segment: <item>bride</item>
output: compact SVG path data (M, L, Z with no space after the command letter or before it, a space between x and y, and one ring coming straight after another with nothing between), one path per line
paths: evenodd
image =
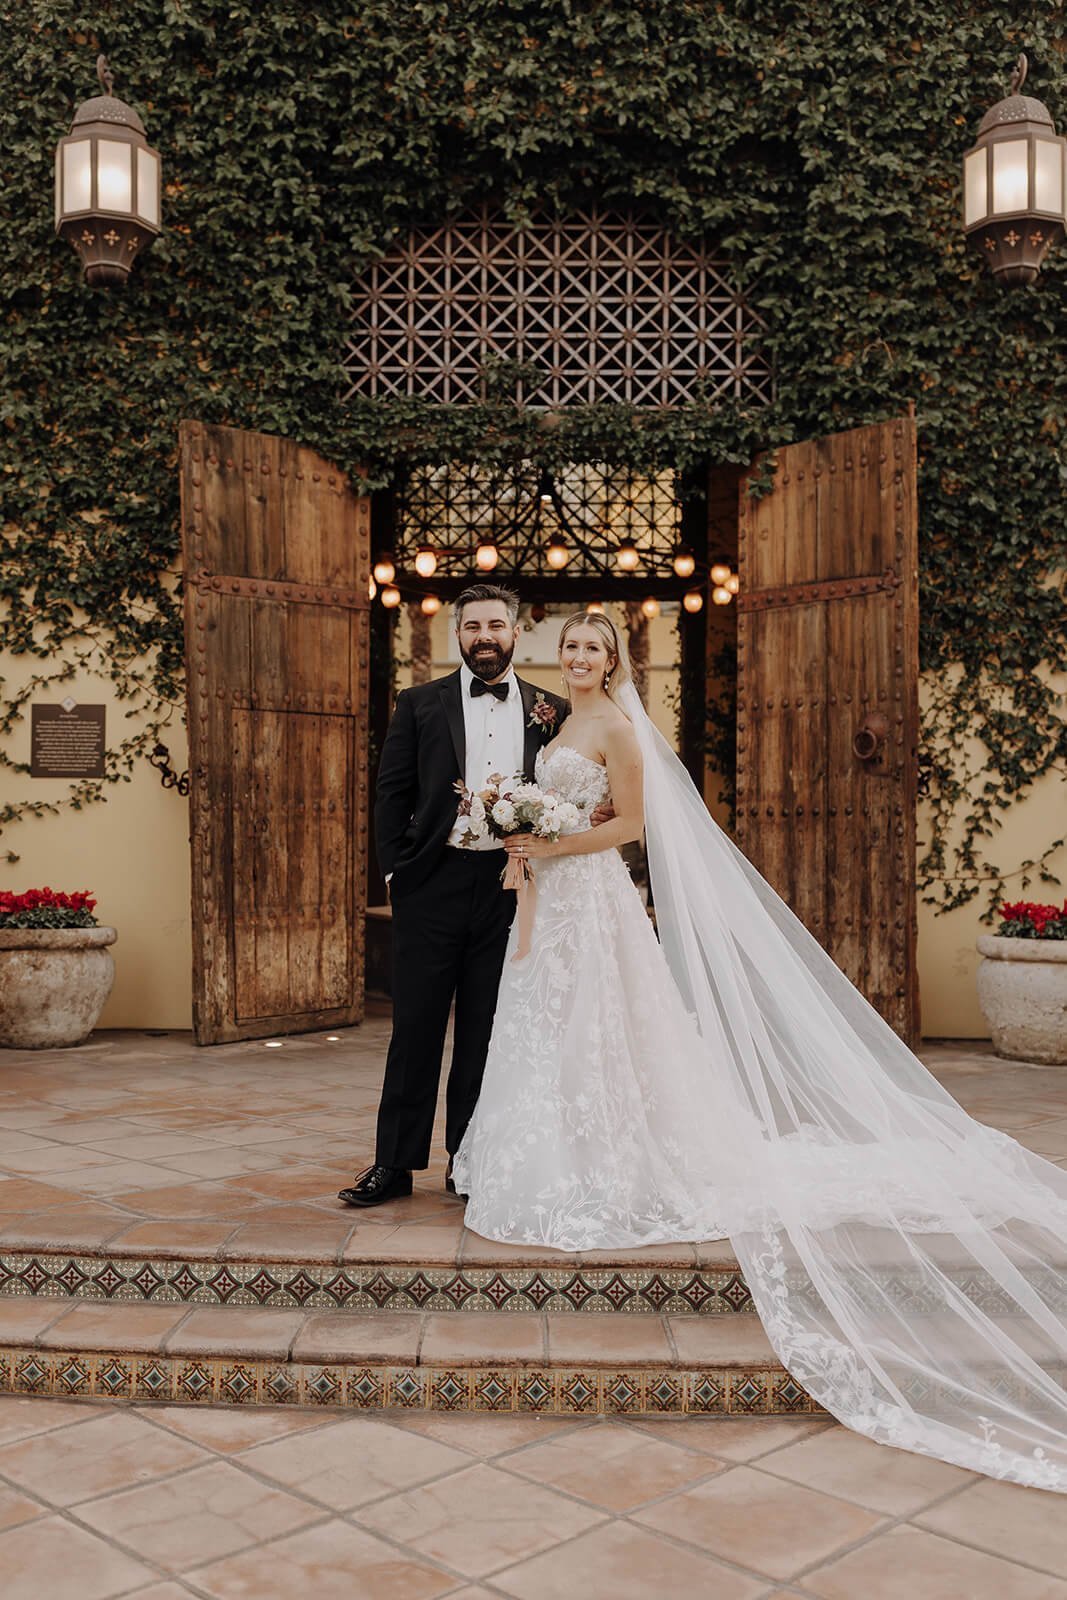
M578 613L563 624L558 655L572 710L556 738L538 754L537 778L589 815L610 796L616 817L595 829L585 820L556 842L516 835L507 849L534 862L536 905L529 953L518 958L519 920L512 929L480 1100L453 1164L457 1190L468 1196L466 1226L489 1239L582 1251L730 1237L769 1339L794 1378L837 1419L869 1437L1019 1483L1067 1492L1067 1173L968 1116L857 991L710 816L684 768L648 719L632 682L623 639L606 615ZM645 833L659 938L618 851Z

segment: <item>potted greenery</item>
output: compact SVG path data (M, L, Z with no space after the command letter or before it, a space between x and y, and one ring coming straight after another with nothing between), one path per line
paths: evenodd
M45 888L17 894L0 890L0 1047L31 1049L78 1045L89 1037L113 985L114 963L108 947L118 938L115 928L99 926L93 912L96 902L86 890L68 894Z
M1041 1063L1067 1064L1067 900L1062 907L1021 902L1000 906L1001 925L996 934L980 936L976 946L982 957L977 976L978 996L998 1055Z

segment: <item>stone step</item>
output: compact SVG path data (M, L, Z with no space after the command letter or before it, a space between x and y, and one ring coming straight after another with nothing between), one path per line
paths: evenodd
M803 1413L820 1410L781 1366L755 1316L619 1315L471 1312L462 1317L434 1312L363 1315L334 1311L105 1301L27 1295L0 1300L0 1392L187 1403L288 1404L379 1410L403 1408L554 1413L664 1413L718 1415Z
M151 1250L123 1248L123 1241L91 1248L61 1247L62 1227L48 1233L49 1248L35 1248L23 1238L18 1247L0 1246L0 1305L7 1296L62 1296L92 1300L349 1311L362 1314L410 1312L611 1313L684 1316L753 1313L751 1296L727 1242L576 1255L545 1249L491 1245L467 1233L418 1227L356 1229L341 1247L313 1248L310 1241L281 1235L273 1249L268 1238L243 1236L244 1229L225 1245L190 1247L181 1222L154 1224Z

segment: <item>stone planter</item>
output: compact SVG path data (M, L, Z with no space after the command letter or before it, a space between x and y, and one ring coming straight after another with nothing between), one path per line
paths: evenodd
M78 1045L89 1037L112 987L114 978L114 963L108 947L116 941L117 931L109 926L66 929L0 929L0 1047L41 1049Z
M977 975L978 998L989 1027L997 1055L1047 1064L1067 1064L1067 941L984 935L977 939L977 948L982 958Z

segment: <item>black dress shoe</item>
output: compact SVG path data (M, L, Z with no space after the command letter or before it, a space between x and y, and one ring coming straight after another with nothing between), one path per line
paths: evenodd
M398 1198L411 1196L413 1187L412 1175L409 1170L375 1164L368 1168L355 1179L352 1186L339 1191L338 1198L350 1206L369 1207Z
M453 1169L452 1160L450 1159L445 1177L445 1188L448 1193L456 1196L465 1202L469 1199L468 1195L458 1193L453 1175Z

